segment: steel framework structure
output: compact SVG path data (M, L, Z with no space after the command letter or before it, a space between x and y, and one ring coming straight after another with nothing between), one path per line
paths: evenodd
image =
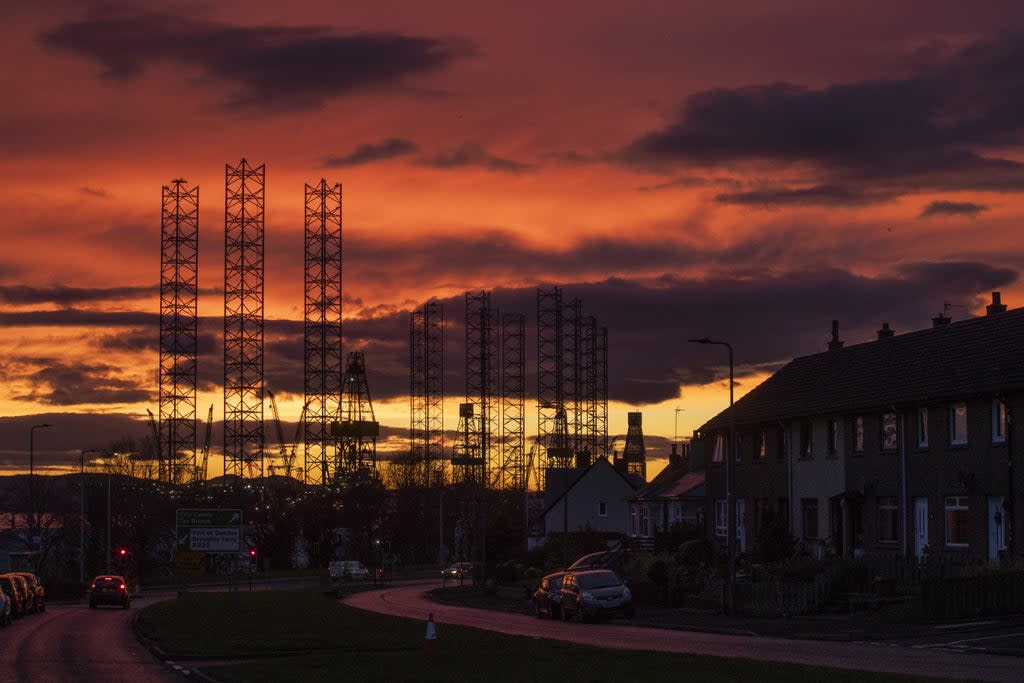
M265 165L254 167L243 158L236 168L226 163L225 202L224 354L224 473L246 480L262 477L264 440L263 424L264 336L264 228Z
M443 485L446 479L444 449L444 339L444 307L440 302L429 302L410 314L410 453L412 461L423 474L425 486Z
M509 313L501 316L501 369L500 388L501 410L501 465L494 480L495 487L507 489L523 489L527 486L525 427L525 316L520 313Z
M316 186L305 185L305 206L304 257L305 266L304 323L304 387L306 410L303 429L304 455L303 466L305 482L312 484L327 485L331 478L331 466L335 458L336 442L331 432L331 423L339 413L342 389L342 186L339 182L330 186L322 179Z
M495 397L497 362L497 342L494 332L495 313L491 306L490 293L485 291L477 293L466 292L465 296L466 326L466 366L465 370L466 390L466 404L473 407L472 416L459 415L469 418L465 456L473 461L465 463L464 480L484 485L489 483L493 472L500 467L500 449L494 449L492 442L496 429L497 414ZM471 443L474 453L469 453Z
M608 396L609 386L608 345L608 328L599 326L594 333L593 337L594 349L593 390L594 412L594 444L592 452L595 458L602 458L607 459L609 455L608 430Z
M350 352L347 356L343 382L339 416L335 433L339 440L338 455L334 477L338 481L359 474L368 474L377 477L376 441L379 435L379 424L375 419L366 371L364 354L360 352Z
M545 468L559 468L570 467L572 463L572 451L570 447L565 399L564 370L565 351L562 294L560 287L537 289L537 369L538 441L544 448L542 455L547 457L536 464L541 475L539 485L543 488Z
M161 480L174 484L184 483L196 477L196 455L197 433L196 418L197 359L198 236L199 232L199 187L188 188L185 180L179 179L162 188L160 312L159 334L159 426L157 432L158 475Z

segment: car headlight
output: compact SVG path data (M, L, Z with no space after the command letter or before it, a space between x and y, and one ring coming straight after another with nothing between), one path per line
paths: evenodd
M588 592L583 592L581 595L583 601L586 602L594 602L595 600L593 594L592 594Z
M628 587L624 587L622 595L624 599L631 599L631 593Z

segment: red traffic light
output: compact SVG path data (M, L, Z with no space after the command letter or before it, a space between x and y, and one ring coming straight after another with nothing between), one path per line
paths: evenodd
M256 548L249 548L249 556L252 558L256 557L257 552Z
M127 549L122 547L123 548L120 548L118 552L121 557L125 557L127 554Z

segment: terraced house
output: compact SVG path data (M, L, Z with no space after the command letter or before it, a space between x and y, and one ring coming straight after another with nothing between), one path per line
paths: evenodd
M1023 529L1021 426L1011 416L1024 414L1024 307L1008 311L995 291L986 315L955 322L940 314L930 328L898 335L884 323L873 340L844 347L835 321L827 351L793 360L735 403L735 494L738 551L750 552L764 519L770 514L783 515L794 537L811 553L847 556L884 552L921 558L944 557L954 561L997 561L1002 554L1021 556L1021 542L1014 543L1013 528ZM696 431L692 447L707 464L707 534L724 546L727 530L725 459L730 450L728 408Z

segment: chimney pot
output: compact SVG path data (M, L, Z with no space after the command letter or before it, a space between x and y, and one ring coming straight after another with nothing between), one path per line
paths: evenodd
M933 328L935 328L947 325L951 322L951 318L941 313L932 319L933 324Z
M889 338L894 336L894 330L891 329L888 322L882 322L882 328L877 331L878 339Z
M828 345L828 350L835 350L843 347L843 342L839 338L839 320L832 320L832 338Z
M998 291L992 291L992 302L986 307L987 315L991 315L1002 312L1005 312L1007 308L1006 305L1001 303L1001 293Z

